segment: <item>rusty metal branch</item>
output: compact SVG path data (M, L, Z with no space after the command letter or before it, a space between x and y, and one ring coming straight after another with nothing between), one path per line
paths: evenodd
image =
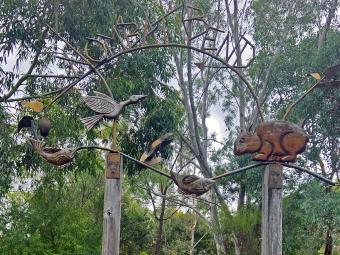
M186 44L175 43L159 44L154 44L142 45L135 47L140 41L141 43L142 38L138 38L131 46L131 48L126 48L119 52L99 62L95 68L90 62L91 68L98 74L100 78L104 81L103 77L101 75L96 68L100 68L101 67L122 55L129 53L146 49L157 48L185 48L189 50L193 50L206 55L214 59L222 64L237 74L244 83L255 101L257 107L260 115L261 121L264 121L264 118L258 98L253 88L240 71L237 70L237 67L228 64L228 60L223 59L214 54L203 49L196 48L188 43ZM182 9L182 20L184 28L186 29L184 18L184 11L185 7L193 10L200 11L200 9L195 8L191 6L182 5L177 7L151 24L151 30L145 34L146 37L153 33L157 28L158 23L163 22L165 18L178 10ZM53 103L66 93L81 80L92 73L93 71L92 69L79 78L79 80L66 86L64 91L51 103ZM83 59L88 63L88 59L85 57L71 45L67 40L62 37L52 29L53 32L62 40L68 45ZM107 88L111 96L112 92L109 89L106 83L104 82ZM251 43L246 40L247 43L251 45ZM252 47L253 51L254 53L254 47ZM226 40L223 41L226 42Z
M58 33L52 28L48 25L47 25L52 32L60 39L65 42L66 46L67 45L77 54L90 66L103 82L107 90L107 91L112 98L113 98L113 96L112 92L109 87L105 79L104 78L94 65L81 53L69 42Z
M213 177L210 179L217 180L221 178L237 174L243 172L247 170L261 166L272 164L279 164L289 168L293 168L299 171L305 172L333 186L336 185L334 182L316 173L302 167L286 163L282 162L263 162L259 163L247 166L233 171L227 172L223 174Z
M319 80L312 86L300 97L293 103L290 106L287 110L283 117L283 120L286 120L287 118L287 117L296 105L301 101L310 93L319 85L324 78L324 77Z
M29 74L28 77L41 78L58 78L63 79L67 78L72 79L79 79L79 76L73 76L65 75L61 75L45 74Z

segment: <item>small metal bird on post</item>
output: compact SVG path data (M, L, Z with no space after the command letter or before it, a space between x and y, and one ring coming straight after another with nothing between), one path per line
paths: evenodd
M76 148L62 149L54 147L45 147L44 143L40 141L33 139L29 138L29 141L33 147L36 152L44 159L48 162L55 165L60 166L64 165L71 162L73 160L78 149Z
M87 106L98 114L93 116L82 118L81 121L87 129L91 129L95 125L103 118L112 119L117 119L122 112L125 106L132 104L135 104L141 101L147 97L147 95L133 95L127 100L118 103L112 98L102 93L98 92L94 92L96 96L87 96L83 98L83 100Z
M151 143L149 143L146 149L142 155L140 159L141 162L144 162L150 165L153 165L158 163L163 159L160 157L158 157L158 154L162 147L163 147L170 144L173 140L173 134L171 133L167 133L163 135L156 140Z
M215 181L211 179L206 178L202 178L195 175L181 175L172 171L171 170L170 174L175 183L182 192L184 194L185 194L189 195L194 194L197 196L199 196L205 193L210 190L210 189L215 183Z

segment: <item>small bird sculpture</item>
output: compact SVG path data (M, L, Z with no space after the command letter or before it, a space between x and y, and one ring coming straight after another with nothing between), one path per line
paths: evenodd
M128 100L118 103L112 98L102 93L98 92L94 92L96 96L87 96L83 98L84 103L90 108L98 114L93 116L82 118L81 121L87 129L91 129L95 125L103 118L112 119L117 119L122 112L126 105L135 104L141 101L147 97L147 95L135 95L131 96Z
M26 128L31 128L32 135L37 139L37 133L36 128L35 126L33 117L29 116L23 116L20 120L17 127L16 133L19 133L21 129Z
M36 152L44 159L48 162L55 165L60 166L64 165L71 162L74 158L77 151L77 148L62 149L58 148L49 147L45 147L44 143L40 141L33 139L29 138L29 141L33 147Z
M160 157L158 157L158 154L162 147L163 147L170 144L173 140L173 134L171 133L167 133L163 135L156 140L151 143L149 143L145 151L142 155L140 159L140 161L144 162L150 165L153 165L160 162L163 159Z
M171 171L170 174L175 183L182 192L184 194L189 195L193 194L197 196L199 196L205 193L210 190L210 189L215 183L215 181L210 179L204 178L199 177L195 175L181 175Z
M27 127L31 128L32 126L31 124L33 120L33 117L29 116L23 116L18 123L17 129L17 133L19 133L22 128L29 128Z
M43 137L47 137L51 128L51 123L49 119L45 117L44 117L40 119L38 125L40 133Z

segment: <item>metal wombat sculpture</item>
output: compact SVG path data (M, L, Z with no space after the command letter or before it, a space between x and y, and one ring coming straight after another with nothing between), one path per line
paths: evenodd
M297 125L284 121L268 121L259 124L254 133L247 132L245 133L241 133L234 144L234 153L237 155L258 152L252 159L256 161L270 161L295 162L297 154L301 153L305 150L307 142L309 140L307 135L303 129Z

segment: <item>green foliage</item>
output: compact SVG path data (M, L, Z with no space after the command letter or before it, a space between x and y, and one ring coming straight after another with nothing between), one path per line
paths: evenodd
M63 168L52 167L42 160L25 141L31 134L29 130L24 130L19 134L14 133L20 117L34 114L19 103L0 104L0 254L100 254L101 246L104 160L98 152L81 150L73 163ZM79 61L79 56L61 42L50 32L44 35L47 23L83 53L86 37L93 37L97 33L110 35L112 26L120 15L124 17L124 21L142 24L145 19L152 21L165 13L168 2L124 0L104 1L76 0L72 1L58 0L30 1L4 0L0 2L0 63L4 65L16 54L16 65L13 71L6 71L0 66L0 90L6 93L19 78L27 61L32 59L33 54L42 50L38 63L33 73L49 73L55 67L61 68L66 74L81 75L87 67L60 62L46 51L60 51ZM326 18L325 7L312 1L288 1L284 2L256 0L244 6L247 22L256 46L256 60L244 73L252 82L257 93L266 86L264 108L267 118L281 118L290 104L305 92L314 81L305 75L312 71L322 72L328 67L340 63L339 31L331 27L324 42L320 45L315 23ZM166 132L175 132L185 127L185 114L180 93L172 84L175 72L171 58L173 50L153 49L122 56L100 69L117 101L126 100L131 94L148 94L148 98L140 105L127 108L118 124L120 149L138 159L148 143ZM331 232L335 246L339 244L335 234L340 229L339 189L327 190L306 178L290 176L295 181L293 186L285 185L287 195L284 202L284 254L318 254L324 248L326 232ZM327 165L325 175L335 180L340 165L339 156L339 87L322 84L297 106L289 116L289 121L303 125L310 136L309 147L300 162L313 166L323 159ZM144 185L159 190L170 184L167 179L150 173L126 161L124 191L122 213L121 254L152 254L159 224L150 210L151 204ZM237 238L242 254L260 254L260 202L261 168L220 181L219 186L228 203L235 205L240 198L241 189L245 190L246 204L234 213L220 211L221 229L229 254L234 254L233 238ZM82 94L90 94L95 90L107 93L101 81L94 75L82 81L78 89L73 90L45 112L33 116L36 124L43 115L52 121L51 134L44 140L48 146L71 147L98 143L99 139L111 140L111 124L106 123L88 133L78 119L93 114L80 100ZM236 134L235 119L238 115L237 101L240 95L233 76L220 75L208 78L223 86L210 86L209 104L218 103L219 97L224 96L223 107L226 112L225 119L228 131L224 147L212 157L217 175L249 164L250 156L234 157L232 147ZM190 228L194 215L182 209L174 213L177 208L168 202L165 213L172 216L165 220L162 254L187 254L190 247ZM52 79L29 77L15 96L34 96L66 86L70 81L66 79ZM195 233L195 241L200 240L195 248L195 254L215 254L211 225L199 218ZM200 0L193 3L207 13L209 19L221 24L225 13L219 12L221 3ZM176 13L173 21L167 21L170 41L183 43L181 13ZM198 75L195 82L194 99L200 102L205 80ZM162 150L162 158L172 159L174 144ZM95 46L90 46L90 53L98 58L100 50ZM209 207L199 202L197 208L207 215ZM170 160L165 160L158 167L167 172ZM201 32L204 26L197 26L193 33ZM264 72L271 69L267 84ZM47 106L52 99L43 98L42 102ZM252 103L248 103L246 112L252 112ZM173 186L169 186L169 194L174 192ZM203 109L198 103L197 113ZM117 47L116 42L110 42L111 46Z
M121 254L151 254L154 234L155 224L152 216L150 211L146 208L141 206L139 202L134 198L133 199L132 194L125 192L123 197L122 210L122 216L121 245L120 250Z
M241 254L260 254L260 248L261 244L260 235L261 217L259 209L255 207L244 207L235 214L227 215L225 214L221 217L222 229L223 234L226 235L227 240L233 239L236 237ZM229 245L231 246L234 244L230 243ZM230 254L235 254L231 252Z
M324 236L329 228L333 230L339 229L340 225L340 207L339 209L340 196L339 189L335 188L331 190L327 189L314 181L301 186L298 191L285 198L284 203L283 221L284 225L283 240L283 247L286 254L319 254L319 250L325 245L324 240ZM336 247L339 243L334 232L332 235Z
M61 173L54 173L44 176L40 184L34 192L16 192L8 193L1 203L2 209L0 213L0 254L7 254L87 254L101 254L102 223L103 191L104 184L101 172L94 175L86 173L67 175L67 181L60 177ZM150 211L139 203L128 191L128 186L122 200L121 254L139 254L145 252L149 253L152 248L153 232L154 224Z
M102 192L100 188L103 184L100 175L94 176L83 174L76 178L72 175L68 175L68 182L60 177L61 173L55 173L44 176L41 183L33 193L27 192L15 192L8 194L3 202L6 206L1 218L7 222L2 225L0 240L1 254L100 254L100 249L102 214L98 206L102 205Z

